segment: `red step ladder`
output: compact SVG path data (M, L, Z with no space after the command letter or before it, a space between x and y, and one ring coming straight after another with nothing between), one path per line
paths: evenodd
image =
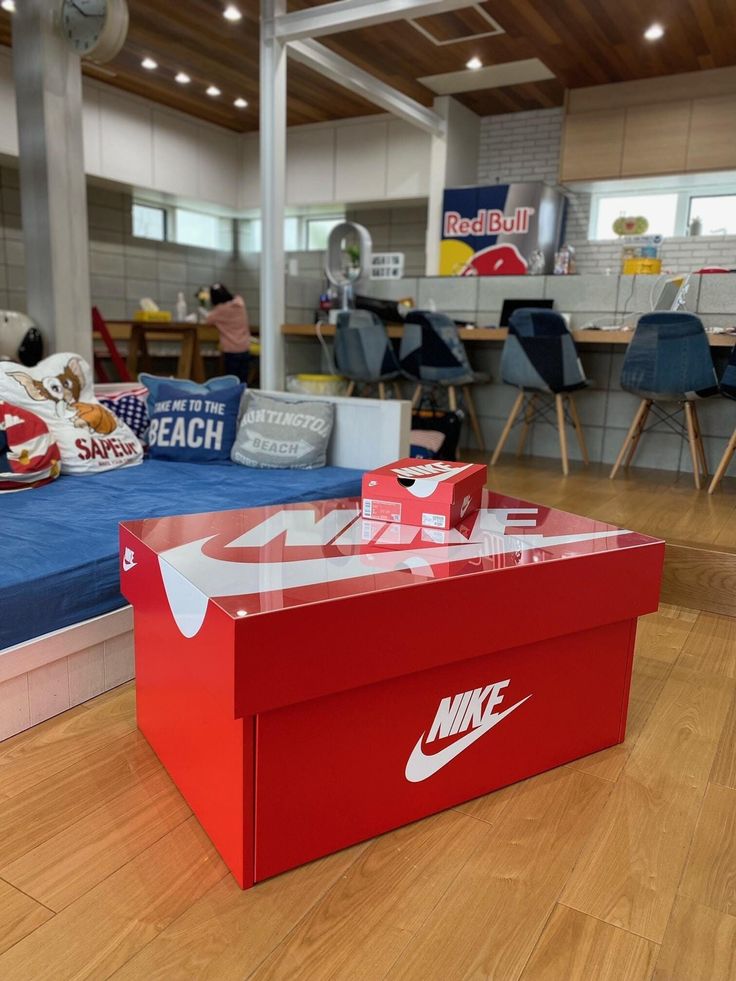
M111 335L108 326L96 305L92 310L92 322L93 338L96 333L101 337L106 347L112 362L118 374L120 381L131 381L126 362L120 353ZM107 383L111 381L99 354L93 353L94 369L99 382Z

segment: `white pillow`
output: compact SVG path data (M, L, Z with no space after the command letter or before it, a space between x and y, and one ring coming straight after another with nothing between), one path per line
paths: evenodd
M0 362L0 397L34 412L45 421L60 450L62 474L89 474L117 468L141 462L143 453L140 442L129 428L94 397L92 372L86 361L73 353L60 353L48 357L32 368L9 362Z

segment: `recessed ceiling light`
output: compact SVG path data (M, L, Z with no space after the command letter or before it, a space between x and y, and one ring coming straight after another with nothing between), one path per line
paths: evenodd
M147 70L152 71L158 68L158 63L153 59L149 57L145 57L141 63L142 67Z
M235 23L241 20L243 15L239 8L233 4L230 4L224 9L223 14L224 18L233 23Z
M175 77L175 81L180 84L185 85L190 83L191 79L189 75L184 72L178 72Z
M466 68L472 70L477 70L482 68L482 62L477 56L473 56L466 64Z
M15 12L16 8L15 0L2 0L0 6L4 10L12 13Z
M644 33L644 38L650 41L654 41L660 39L664 34L664 29L660 23L653 23Z
M248 101L241 97L235 99L233 104L236 108L243 109L248 106Z
M214 85L210 85L206 90L206 94L211 97L217 97L221 95L221 90Z

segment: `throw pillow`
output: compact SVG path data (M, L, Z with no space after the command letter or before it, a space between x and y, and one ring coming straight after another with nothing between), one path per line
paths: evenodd
M178 383L157 385L157 397L154 403L148 434L150 458L200 463L229 459L235 436L243 385L237 384L202 395L194 394Z
M144 442L149 423L148 402L148 390L142 386L122 392L99 394L99 402L112 412L129 427L140 440Z
M250 467L269 468L311 469L325 466L328 445L334 422L334 405L328 402L310 401L292 401L265 396L249 390L245 395L242 415L231 456L234 462Z
M48 357L31 368L8 362L0 362L0 397L38 415L47 425L60 450L62 474L86 474L100 472L141 462L143 453L141 444L131 430L96 399L93 390L92 372L84 359L72 353L60 353Z
M232 374L215 377L204 383L199 383L189 380L158 376L146 373L140 373L138 377L139 383L148 389L148 407L149 417L152 416L154 403L158 400L161 386L165 385L169 386L176 385L182 393L187 393L193 396L197 395L202 396L240 384L239 378Z
M0 399L0 492L12 492L40 486L57 478L61 472L59 448L50 434L47 426L40 417L29 411Z

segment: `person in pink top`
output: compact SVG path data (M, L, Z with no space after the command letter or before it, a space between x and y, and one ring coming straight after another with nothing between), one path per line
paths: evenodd
M215 326L219 333L220 348L223 354L224 369L227 374L235 374L242 382L247 382L250 357L249 351L251 340L247 310L243 298L239 295L233 296L224 284L217 283L210 286L210 296L212 308L207 315L207 323Z

